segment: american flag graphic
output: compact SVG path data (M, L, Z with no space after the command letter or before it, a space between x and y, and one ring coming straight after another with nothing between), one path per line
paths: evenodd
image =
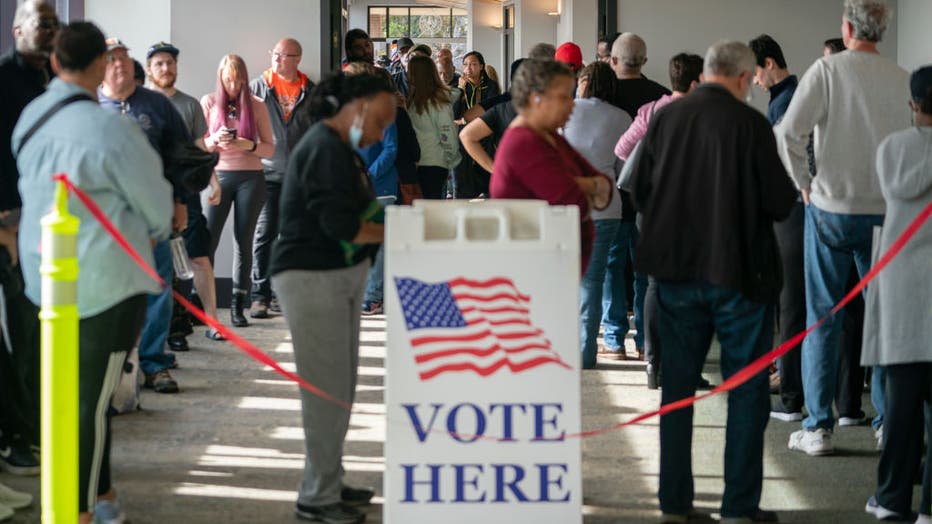
M438 283L428 283L410 278L396 278L395 280L411 344L421 380L429 380L443 373L470 372L486 377L506 367L513 373L519 373L547 364L553 364L570 369L553 349L543 331L530 322L530 296L521 293L510 279L500 277L483 280L460 278Z

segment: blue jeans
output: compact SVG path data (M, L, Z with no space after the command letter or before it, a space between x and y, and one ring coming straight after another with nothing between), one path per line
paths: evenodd
M721 373L726 379L768 351L773 340L773 307L750 302L736 291L702 282L681 282L658 281L658 310L664 378L661 403L666 404L694 395L713 336L717 334L721 347ZM768 421L770 404L767 372L762 372L729 393L725 441L724 470L725 486L721 509L722 517L745 517L754 514L759 506L763 476L764 433ZM663 513L686 514L693 508L694 488L691 463L693 408L689 407L663 416L660 422L660 505Z
M364 294L364 302L383 302L384 268L384 245L379 247L374 263L368 273L367 283ZM396 200L394 197L379 197L379 202L383 207L394 204Z
M589 369L595 367L597 358L597 342L600 320L603 314L603 285L606 280L606 267L610 250L617 236L617 232L621 223L621 219L601 219L594 221L595 229L595 239L589 264L582 279L580 294L580 331L582 358L582 368Z
M862 278L870 269L873 227L883 224L883 215L848 215L826 212L811 204L806 207L804 238L804 249L807 325L812 325L827 314L846 293L846 285L853 260ZM801 349L803 388L808 417L802 423L803 429L812 430L819 428L833 430L835 421L832 407L836 389L839 344L844 311L827 320L804 340ZM877 413L882 413L883 407L882 388L878 388L877 394L871 396L876 408L881 405Z
M165 351L166 342L169 332L173 302L170 288L166 288L160 294L147 296L147 305L144 324L139 344L139 353L140 367L144 373L150 374L167 369L173 366L175 361L175 356ZM153 249L156 270L161 278L167 282L171 283L173 272L173 263L168 239L157 243Z
M603 314L601 322L604 327L603 340L608 349L623 349L624 340L629 328L627 313L627 300L625 272L627 262L634 259L634 249L640 237L635 223L621 221L608 253L607 272L604 282L602 296L602 306ZM634 272L634 311L636 334L634 338L636 348L644 348L643 308L647 285L647 276Z

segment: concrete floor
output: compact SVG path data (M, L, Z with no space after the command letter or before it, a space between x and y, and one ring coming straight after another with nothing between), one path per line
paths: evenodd
M193 351L179 355L180 368L173 372L183 391L177 395L142 394L144 410L114 419L113 476L131 524L166 523L251 523L298 522L292 513L303 462L303 444L297 387L225 343L208 341L201 328L189 339ZM778 510L783 523L866 523L875 521L862 508L873 490L878 453L869 427L842 428L835 432L836 456L813 458L786 450L787 435L799 425L772 420L768 425L763 508ZM585 523L589 524L654 522L657 518L658 429L656 419L635 427L628 427L583 441ZM384 373L384 318L375 317L363 319L360 384L344 459L349 484L374 486L381 493L384 431L383 379ZM643 363L605 360L597 370L582 373L583 429L608 426L659 406L659 392L646 390ZM697 507L717 513L723 486L722 474L725 398L711 398L697 405L694 438L694 465ZM286 364L294 361L283 318L256 321L239 332ZM0 474L0 482L38 495L38 479ZM37 507L16 514L13 523L40 522ZM368 511L367 522L381 523L381 498ZM718 379L716 362L709 362L706 375Z

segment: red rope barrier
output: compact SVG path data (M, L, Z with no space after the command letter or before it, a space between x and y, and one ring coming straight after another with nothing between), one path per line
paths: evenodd
M823 318L737 372L712 390L702 394L682 399L662 406L658 409L617 424L573 434L567 434L564 438L582 438L595 436L691 406L701 400L736 388L767 368L777 359L795 348L813 331L851 302L901 251L932 215L932 203L930 203L909 225L859 283ZM176 292L172 291L174 297L198 319L218 331L234 345L255 360L271 368L308 391L347 410L352 409L350 404L334 397L317 387L305 381L299 376L282 368L280 364L257 347L202 311ZM56 174L53 178L64 183L74 193L114 239L141 268L164 288L169 287L128 242L91 198L71 182L65 174ZM483 437L498 440L504 439L495 437Z

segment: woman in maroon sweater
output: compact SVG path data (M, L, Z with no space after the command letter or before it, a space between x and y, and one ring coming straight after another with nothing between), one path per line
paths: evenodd
M492 198L531 199L542 199L553 205L578 205L580 213L582 273L587 267L595 236L594 225L589 215L590 209L603 210L610 203L612 195L612 181L592 166L557 132L567 121L573 109L575 82L572 72L562 64L551 61L525 60L515 74L511 87L512 100L519 114L503 135L495 156L490 189Z

